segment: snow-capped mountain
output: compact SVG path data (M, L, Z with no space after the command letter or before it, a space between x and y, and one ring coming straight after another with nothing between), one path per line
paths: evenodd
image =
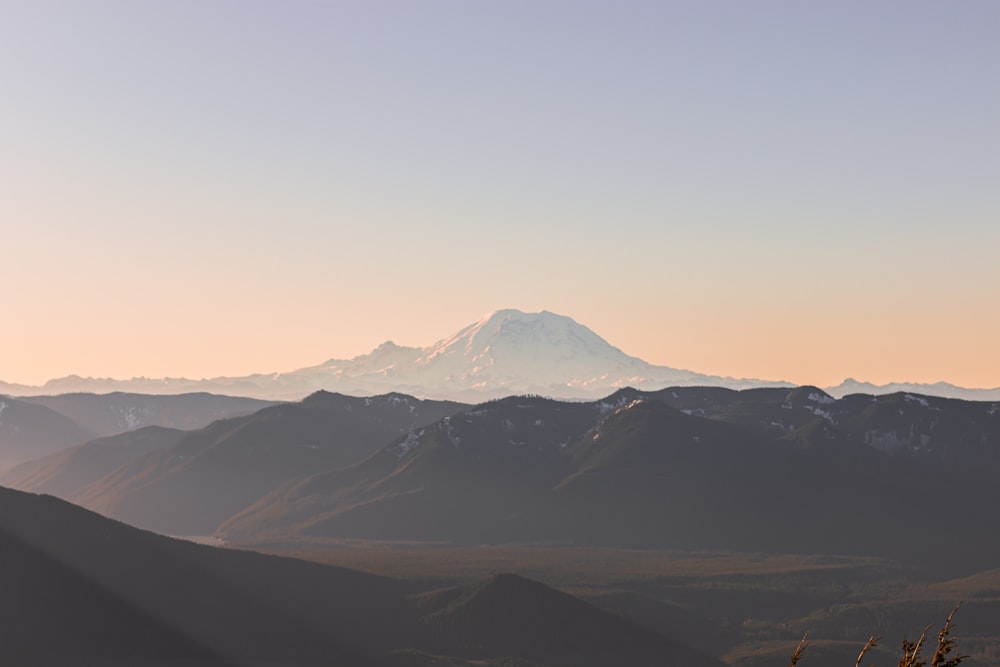
M571 318L549 312L527 313L510 309L497 311L427 347L403 347L387 341L369 353L350 359L331 359L319 365L281 373L193 380L181 378L114 380L71 376L51 381L42 387L11 387L10 394L130 391L159 394L205 391L273 399L297 399L318 390L368 395L397 391L424 397L477 401L514 394L531 393L563 398L590 398L603 396L624 385L648 390L673 385L712 385L736 388L787 384L711 376L651 364L626 354Z
M527 382L542 386L566 386L587 389L596 384L605 384L610 377L616 386L636 380L641 381L656 373L653 366L637 358L628 356L585 327L567 317L544 311L537 314L529 314L514 310L501 310L491 315L424 350L416 365L431 370L444 379L460 378L471 382L473 387L508 386ZM663 368L680 377L696 375Z
M125 391L149 394L175 394L202 391L269 399L297 400L320 389L364 396L398 391L420 397L474 402L514 394L537 394L558 398L597 399L625 386L652 391L669 386L716 386L738 389L766 386L792 386L784 382L713 376L648 363L613 346L590 329L568 317L546 311L530 313L509 309L496 311L427 347L405 347L387 341L368 353L349 359L331 359L318 365L287 372L194 380L182 378L136 378L125 380L71 376L50 381L40 388L0 383L0 393L19 395ZM968 399L996 400L1000 390L966 390L941 383L935 385L905 386L906 390ZM830 392L836 396L857 391L880 394L895 392L905 385L882 387L849 381Z
M584 398L602 396L619 387L628 385L645 388L659 388L667 385L716 384L742 388L761 385L760 381L719 378L650 364L621 352L588 328L565 316L549 312L527 313L511 309L497 311L427 347L403 347L387 341L371 352L348 360L332 359L320 365L265 377L239 378L240 383L254 382L263 389L288 398L320 389L367 394L400 391L420 396L475 401L515 394L533 393L565 398Z
M331 360L318 367L303 369L292 374L299 378L309 377L320 383L334 377L345 387L362 383L366 389L382 391L391 389L466 400L496 397L517 393L534 393L562 397L583 397L602 396L621 386L660 387L670 384L676 385L734 383L741 387L758 385L758 381L737 381L652 365L623 353L588 328L567 317L549 312L527 313L516 310L500 310L425 348L399 347L388 341L369 354L346 361Z

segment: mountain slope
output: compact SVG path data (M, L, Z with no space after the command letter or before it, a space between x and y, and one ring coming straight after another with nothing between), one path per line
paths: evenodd
M515 394L534 393L563 398L596 398L627 385L653 390L670 385L716 385L740 388L777 383L711 376L647 363L623 353L586 327L569 318L546 311L530 313L510 309L497 311L427 347L402 347L388 341L369 353L347 360L333 359L318 365L289 372L261 374L232 378L222 377L196 381L181 378L117 380L71 376L48 382L41 390L46 393L135 391L156 394L205 391L273 399L298 399L319 390L365 395L398 392L427 397L475 402Z
M684 647L571 596L514 574L501 574L476 583L423 594L416 599L426 625L435 630L438 637L435 649L442 652L457 644L465 646L468 653L485 657L507 650L540 663L581 667L626 664L638 667L662 665L666 662L694 667L721 666L718 661L688 647Z
M362 629L350 621L352 612L370 620L368 600L383 600L396 593L396 584L356 573L245 553L229 552L180 542L133 529L55 499L0 489L0 546L5 558L0 573L4 594L0 600L0 615L5 629L3 655L14 662L33 665L88 664L146 664L249 665L287 658L287 664L313 664L321 658L344 664L369 664L345 637ZM322 622L308 616L319 613L326 615Z
M357 667L401 667L408 657L440 653L454 657L452 664L472 666L482 659L506 657L523 663L541 656L548 667L578 665L581 636L588 646L602 645L607 664L646 664L631 659L655 655L669 664L718 664L686 648L535 582L505 576L477 588L457 605L441 608L441 593L421 594L414 584L301 561L201 546L134 529L59 500L0 488L0 586L0 621L4 629L3 656L6 662L44 667L64 665L178 667L316 667L334 664ZM508 633L509 626L489 627L493 619L522 624L540 609L548 611L537 636Z
M714 386L741 389L752 387L790 387L787 382L714 376L647 363L612 346L593 331L567 317L549 312L527 313L510 309L496 311L427 347L404 347L387 341L368 353L349 359L332 359L320 364L291 371L194 380L183 378L134 378L127 380L70 376L51 380L39 388L0 382L0 391L21 396L33 394L136 392L147 394L179 394L199 391L276 400L298 400L319 389L361 395L401 392L423 397L474 402L516 394L538 394L560 398L598 398L626 385L652 391L669 386ZM1000 389L968 389L942 382L931 384L896 383L880 386L849 379L826 391L839 398L852 393L888 394L906 392L974 400L1000 401ZM165 426L192 428L177 424L154 422ZM97 435L111 433L95 429Z
M369 354L349 360L330 360L321 365L274 376L272 381L280 386L314 386L366 393L392 390L469 401L478 401L515 394L537 394L565 398L599 397L625 385L656 389L668 385L718 385L744 387L767 384L761 381L716 377L649 364L614 347L591 330L567 317L548 312L530 313L509 309L495 312L428 347L420 348L403 347L387 342Z
M597 404L561 402L534 397L512 397L477 406L400 437L365 461L343 469L327 471L281 487L224 523L219 532L228 539L248 539L263 535L307 535L315 537L340 536L428 540L501 541L519 537L509 531L507 519L515 509L537 500L559 477L565 465L561 449L592 427L602 408Z
M903 395L887 397L849 397L838 402L812 386L786 390L671 389L650 393L627 389L592 404L517 397L486 403L401 437L365 461L286 484L221 524L219 535L231 541L279 542L344 538L431 540L469 544L538 541L617 547L753 550L868 555L938 562L951 557L980 564L1000 555L1000 540L976 527L991 523L998 495L993 481L1000 470L1000 424L991 405ZM929 541L916 548L914 526L900 516L962 532L976 548L959 555L947 541ZM902 446L890 449L880 446L887 439Z
M25 400L0 396L0 468L8 467L27 460L44 456L83 442L94 437L92 433L69 418L45 406L37 405Z
M96 439L54 454L20 464L0 476L0 484L23 491L53 495L65 499L73 496L125 464L133 462L151 452L166 448L174 444L184 435L183 431L155 426L151 426L109 437Z
M447 402L423 401L399 394L360 398L320 392L299 403L275 405L247 416L215 422L204 429L187 432L173 444L128 461L102 478L65 495L67 499L131 524L169 534L210 534L218 524L286 481L361 461L382 445L410 429L437 420L466 406ZM19 486L28 480L16 480Z

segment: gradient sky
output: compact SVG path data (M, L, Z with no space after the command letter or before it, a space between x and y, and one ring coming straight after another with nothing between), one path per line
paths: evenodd
M625 351L648 361L708 373L827 385L849 376L874 382L947 380L964 386L1000 387L1000 3L994 0L786 2L511 0L290 0L0 0L0 380L33 383L64 375L201 377L287 370L364 353L385 340L425 346L500 307L571 315Z

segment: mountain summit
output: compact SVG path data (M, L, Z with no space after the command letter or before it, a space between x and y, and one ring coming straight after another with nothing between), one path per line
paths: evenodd
M177 394L203 391L273 400L298 400L320 389L363 396L399 392L421 397L474 402L515 394L536 394L565 399L590 399L603 397L626 385L643 390L656 390L671 386L711 386L740 389L768 386L792 387L789 383L706 375L691 371L650 364L611 345L594 331L570 318L547 311L528 313L510 308L494 312L427 347L407 347L386 341L370 352L350 359L331 359L321 364L288 372L193 380L182 378L135 378L128 380L72 376L51 380L40 388L0 382L0 394L23 396L83 392L106 393L120 391L150 394ZM826 391L836 397L859 392L882 394L904 391L972 400L1000 400L1000 389L966 389L943 383L931 385L901 384L878 386L849 380Z
M98 392L125 390L156 394L207 391L273 399L297 399L318 390L367 395L397 391L419 396L468 401L478 401L514 394L540 394L561 398L597 398L627 385L641 389L657 389L669 386L712 385L738 389L789 384L718 377L651 364L622 352L590 329L565 316L546 311L535 313L500 309L427 347L406 347L387 341L368 353L347 360L331 359L322 364L289 372L204 380L136 378L130 381L71 377L48 382L40 391L47 392L93 391ZM17 393L31 393L19 387Z
M563 315L548 312L528 313L513 309L498 310L427 347L403 347L387 341L369 353L347 360L331 359L323 364L268 378L278 387L297 390L293 394L318 389L367 394L400 391L415 395L469 401L478 401L514 394L538 394L563 398L598 398L624 386L652 389L672 385L713 385L744 388L768 384L758 380L734 380L649 364L611 345L592 330Z
M411 370L434 382L460 382L472 388L489 392L503 387L524 392L536 387L541 393L560 392L564 386L590 392L595 384L603 387L596 393L603 394L609 378L612 386L654 374L655 367L623 353L588 328L567 317L549 312L529 313L508 309L494 312L431 346L422 349Z

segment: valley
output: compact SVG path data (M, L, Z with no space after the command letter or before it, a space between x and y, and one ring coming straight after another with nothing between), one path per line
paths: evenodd
M653 392L624 388L595 401L565 401L535 396L512 396L475 405L423 400L397 393L362 398L325 392L186 430L149 425L58 450L9 470L1 482L31 492L58 495L126 524L112 522L51 498L10 491L0 499L9 508L3 532L17 549L43 554L70 597L112 594L103 616L114 617L119 598L170 622L163 626L136 620L139 644L111 642L122 655L149 650L148 658L255 666L268 654L288 665L323 664L324 655L342 655L347 664L396 666L506 664L558 667L563 665L662 664L663 651L675 655L667 664L754 666L781 663L806 631L810 633L809 665L832 667L848 661L871 632L898 641L943 618L957 601L965 600L957 620L963 651L988 666L1000 651L999 539L988 527L995 515L1000 433L996 404L910 394L832 396L815 387L744 389L671 387ZM177 618L204 593L216 597L208 608L235 603L234 625ZM334 584L341 608L312 597L328 566L357 584ZM245 648L240 637L257 623L293 625ZM196 536L202 547L135 531L125 523L167 534ZM139 572L155 570L183 596L143 581ZM215 583L180 584L181 579L221 576L219 567L231 572ZM884 665L896 654L888 642L871 655ZM247 550L283 558L259 560ZM286 575L302 583L283 590Z
M958 579L878 558L796 554L672 551L519 545L460 547L427 544L343 541L272 552L377 574L398 576L436 586L472 581L501 572L512 572L551 585L677 641L687 643L731 665L784 665L799 639L808 631L812 648L802 664L833 667L854 661L865 639L873 633L885 637L882 648L870 656L876 665L887 665L899 660L897 646L903 637L913 638L929 622L939 626L956 601L964 601L956 619L962 652L969 655L970 664L996 665L1000 647L1000 572L991 569Z
M567 0L0 0L0 667L1000 667L1000 0L761 1Z

